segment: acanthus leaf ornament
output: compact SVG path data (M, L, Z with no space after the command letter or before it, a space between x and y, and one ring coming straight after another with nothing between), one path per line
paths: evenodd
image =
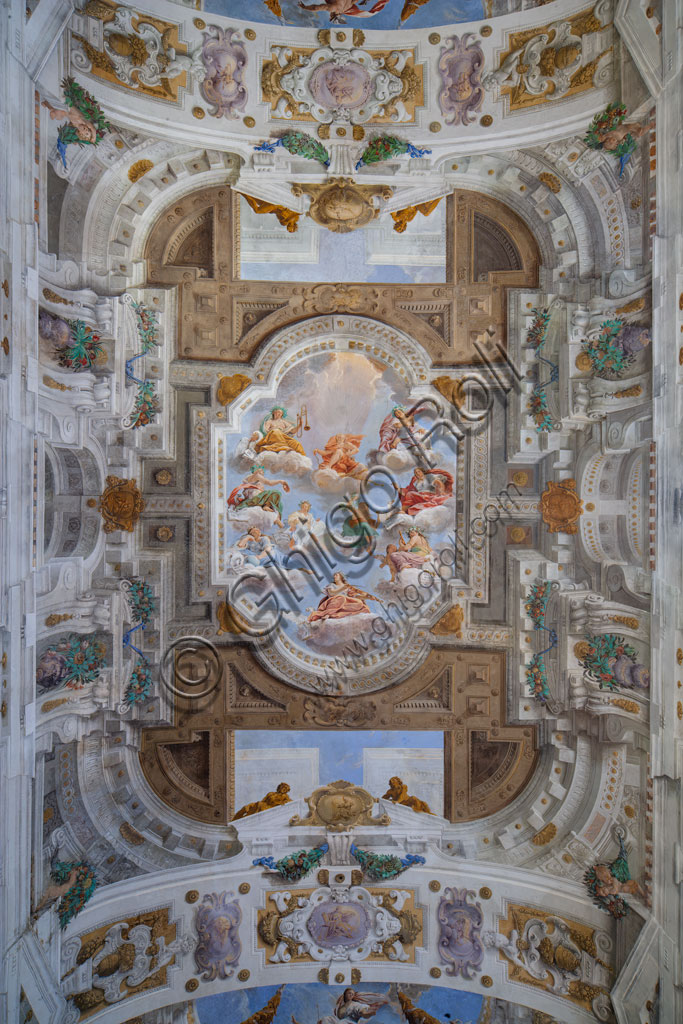
M127 480L113 476L107 476L105 489L101 496L99 509L103 519L103 529L107 534L116 530L133 531L145 507L145 503L135 480Z

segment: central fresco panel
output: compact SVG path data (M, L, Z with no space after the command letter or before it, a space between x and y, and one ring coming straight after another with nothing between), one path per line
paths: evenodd
M392 355L390 346L365 342L341 319L335 333L319 332L315 343L281 360L270 386L250 388L233 424L214 430L214 583L227 586L229 606L246 621L259 656L290 682L307 689L349 693L379 689L405 676L426 653L427 627L451 605L451 584L455 582L458 461L458 435L434 425L443 402L414 388L408 360ZM292 668L277 671L282 660Z

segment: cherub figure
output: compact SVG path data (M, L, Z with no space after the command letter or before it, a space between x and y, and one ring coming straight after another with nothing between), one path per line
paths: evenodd
M433 813L427 803L416 797L408 794L408 787L400 777L395 776L390 779L388 791L384 794L382 798L408 807L417 812L429 814Z
M629 905L622 897L622 893L635 895L646 901L646 895L639 883L630 877L627 854L622 835L618 834L619 854L610 864L604 863L596 864L585 872L584 880L595 904L610 913L616 918L624 917L630 909Z

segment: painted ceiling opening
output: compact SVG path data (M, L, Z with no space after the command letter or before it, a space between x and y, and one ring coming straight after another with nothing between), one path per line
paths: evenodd
M20 1024L581 1024L666 1024L683 1018L679 859L683 646L680 454L683 349L680 5L625 0L148 0L13 0L0 18L3 78L0 394L1 675L3 1020Z

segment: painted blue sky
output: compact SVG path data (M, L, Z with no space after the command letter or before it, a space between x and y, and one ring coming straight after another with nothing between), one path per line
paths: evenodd
M393 256L382 263L384 256L375 246L384 244L376 230L365 229L340 235L313 224L312 228L317 234L318 260L309 262L274 260L259 262L243 259L241 263L241 277L245 280L286 280L323 282L442 283L446 280L445 221L446 205L443 201L428 218L420 216L411 221L402 235L396 237L404 251L392 250ZM280 226L271 214L256 222L270 233L277 232L284 247L296 245L297 239ZM242 203L242 227L254 219L243 199ZM403 263L405 253L415 260L415 264ZM428 258L420 260L415 257L424 252ZM266 240L261 248L267 253L268 245ZM386 215L382 220L391 224ZM372 223L376 229L380 221Z
M425 988L408 984L403 989L415 1005L437 1017L444 1024L476 1024L481 1014L483 998L480 994L456 991L442 987ZM293 1014L299 1024L317 1024L320 1017L331 1014L342 988L315 983L306 985L286 985L274 1024L289 1024ZM197 1000L196 1005L200 1024L239 1024L256 1011L262 1008L276 991L277 985L210 996ZM359 991L368 990L388 995L391 1004L381 1008L372 1020L378 1024L406 1024L399 1009L394 984L373 983L359 986Z
M358 785L363 784L363 750L367 748L381 748L385 747L427 749L443 749L443 732L357 731L261 731L239 730L235 732L236 749L269 749L273 747L296 748L319 747L320 784L324 785L341 778Z
M358 17L344 16L346 24L370 30L411 29L445 25L460 22L475 21L485 18L483 0L430 0L402 24L400 20L405 0L390 0L380 12L368 17ZM312 28L327 28L331 23L326 12L306 11L299 7L298 0L280 0L283 18L279 19L267 8L263 0L205 0L204 11L214 14L275 25L283 24ZM367 12L374 4L376 0L367 0L360 8Z

